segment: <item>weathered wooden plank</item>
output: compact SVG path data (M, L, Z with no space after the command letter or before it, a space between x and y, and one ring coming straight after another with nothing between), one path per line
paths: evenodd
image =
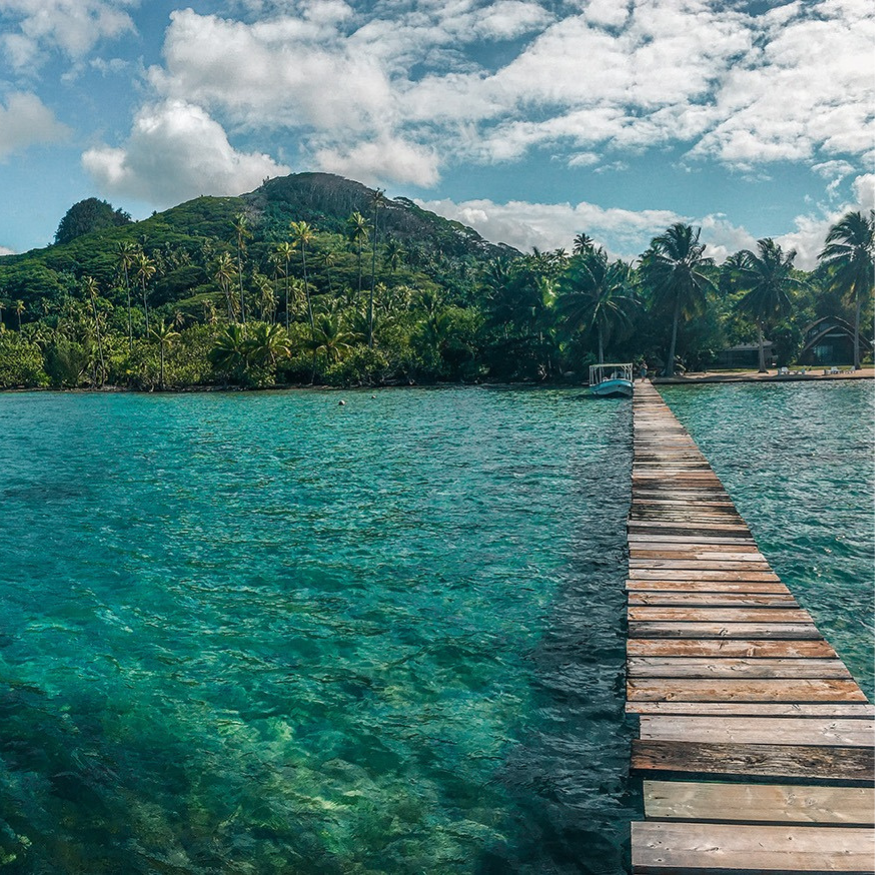
M647 534L631 532L627 536L630 544L678 545L703 546L725 545L731 547L735 545L749 545L755 547L756 543L752 536L732 536L710 535L704 539L697 540L696 536L686 535Z
M776 744L872 747L875 742L875 723L870 719L836 718L793 718L789 717L715 716L643 715L640 719L640 738L709 743Z
M644 786L645 815L650 818L692 820L805 823L816 824L875 825L875 789L860 787L834 787L767 784L741 784L645 780Z
M751 571L704 571L661 569L650 570L630 568L628 574L628 580L680 580L703 581L725 581L780 582L780 578L774 573Z
M866 702L866 697L854 681L845 679L809 679L805 678L787 679L766 678L736 679L715 678L711 679L629 678L627 682L627 701L708 701L827 702Z
M763 607L757 608L691 607L630 606L627 611L630 621L698 622L729 623L757 622L762 623L814 623L808 612L800 608L781 608Z
M871 782L875 776L873 765L873 749L865 747L848 747L766 744L728 744L650 740L632 740L632 768L637 771L658 771L752 777L771 777L846 782Z
M661 702L627 702L626 709L627 713L644 714L688 715L698 716L711 715L727 715L823 717L848 717L864 719L875 717L875 707L867 703L825 703L737 702Z
M796 600L788 593L764 593L734 592L717 593L706 591L657 591L639 592L633 591L628 593L628 604L637 606L736 607L798 607Z
M713 551L686 549L681 550L649 549L643 549L632 547L630 551L630 558L639 564L653 560L675 563L681 561L736 563L753 563L768 564L766 559L759 551L752 549L746 552L732 551L717 552Z
M748 826L720 824L671 823L632 823L632 863L635 874L683 870L697 872L707 872L711 870L783 873L791 875L807 872L871 873L875 831L863 828L790 826Z
M773 593L790 594L790 590L783 583L747 581L736 582L726 581L700 581L682 580L678 581L650 580L627 580L625 588L629 591L649 591L656 592L665 591L715 593L728 593L732 592L747 593Z
M730 560L672 559L651 559L629 558L629 568L636 570L660 570L665 569L673 571L683 570L711 572L716 571L720 572L731 571L747 573L752 572L762 572L767 573L771 571L769 563L760 559L742 560L738 561Z
M710 659L726 658L753 659L825 659L836 658L836 653L830 644L821 638L816 640L714 639L680 639L664 638L660 639L630 638L627 642L627 656L632 657L706 657Z
M762 555L754 545L731 545L692 543L683 544L663 543L655 543L639 544L630 538L630 555L640 558L654 557L658 558L687 557L700 557L705 554L708 558L723 557L730 559L736 556L757 556L766 561Z
M687 526L678 526L675 522L658 520L641 520L627 519L627 529L634 532L681 535L697 537L708 536L712 534L731 533L747 537L750 535L750 529L742 522L722 523L706 523L700 521Z
M667 548L678 547L708 547L712 549L725 547L730 550L734 548L749 549L757 549L756 542L752 537L741 535L710 535L705 538L697 538L691 535L666 535L642 534L635 532L628 532L628 539L630 546L643 547Z
M627 661L627 673L629 677L638 678L785 678L824 679L848 679L852 676L840 659L794 658L721 658L712 656L706 657L649 657L629 657Z
M822 637L816 627L811 623L717 623L695 622L641 622L631 621L628 627L629 636L635 638L668 638L707 639L711 638L768 639L792 640L801 639L818 639Z

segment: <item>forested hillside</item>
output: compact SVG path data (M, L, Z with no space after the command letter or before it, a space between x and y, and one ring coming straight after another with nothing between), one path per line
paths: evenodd
M449 381L581 381L589 364L602 358L641 359L666 370L711 366L722 347L771 338L780 364L790 364L801 348L804 326L821 316L839 316L872 337L872 216L851 212L831 230L817 271L796 270L793 256L769 240L718 265L711 260L695 229L677 224L657 237L634 264L610 260L598 243L581 232L564 251L524 253L483 240L474 230L427 212L405 198L387 200L381 192L329 174L306 173L268 180L257 191L234 198L201 197L137 222L95 198L78 203L60 221L55 246L0 258L0 387L123 387L150 389L237 385L247 387L316 383L346 385ZM871 349L863 340L858 358Z

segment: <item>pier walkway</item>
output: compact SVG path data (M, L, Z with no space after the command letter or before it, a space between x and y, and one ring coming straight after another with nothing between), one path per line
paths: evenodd
M694 442L650 383L636 383L633 403L634 439L632 504L629 519L627 710L640 718L639 738L633 742L632 769L643 778L645 821L632 824L632 864L634 873L874 873L875 867L873 764L873 709L841 660L758 550L751 533Z

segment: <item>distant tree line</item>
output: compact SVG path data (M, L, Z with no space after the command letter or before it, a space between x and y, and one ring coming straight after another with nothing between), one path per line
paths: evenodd
M693 226L677 223L655 238L634 263L613 259L585 233L576 236L570 251L494 254L467 229L441 221L440 237L399 237L388 230L387 211L398 206L373 191L368 209L321 222L290 219L273 203L260 212L238 199L200 199L140 223L93 197L74 206L59 224L55 247L0 259L0 387L123 387L145 390L211 386L368 385L449 381L581 381L590 362L645 359L666 374L713 365L720 349L736 343L758 343L760 368L766 368L765 339L771 338L780 363L791 364L802 346L804 326L820 316L842 316L855 327L854 364L859 367L873 329L873 213L848 212L828 233L816 269L807 272L794 267L795 254L768 238L716 265Z

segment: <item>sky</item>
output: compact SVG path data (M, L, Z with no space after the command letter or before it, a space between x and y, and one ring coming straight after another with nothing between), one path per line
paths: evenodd
M403 196L521 250L571 248L575 234L586 233L613 255L634 259L654 236L679 220L702 228L702 238L717 261L768 236L797 251L797 266L812 268L829 226L849 210L873 208L875 185L875 8L870 0L496 0L365 0L195 0L187 5L165 0L0 0L0 255L49 244L66 209L87 196L105 199L138 219L199 195L237 195L254 189L269 177L304 171L330 171Z

